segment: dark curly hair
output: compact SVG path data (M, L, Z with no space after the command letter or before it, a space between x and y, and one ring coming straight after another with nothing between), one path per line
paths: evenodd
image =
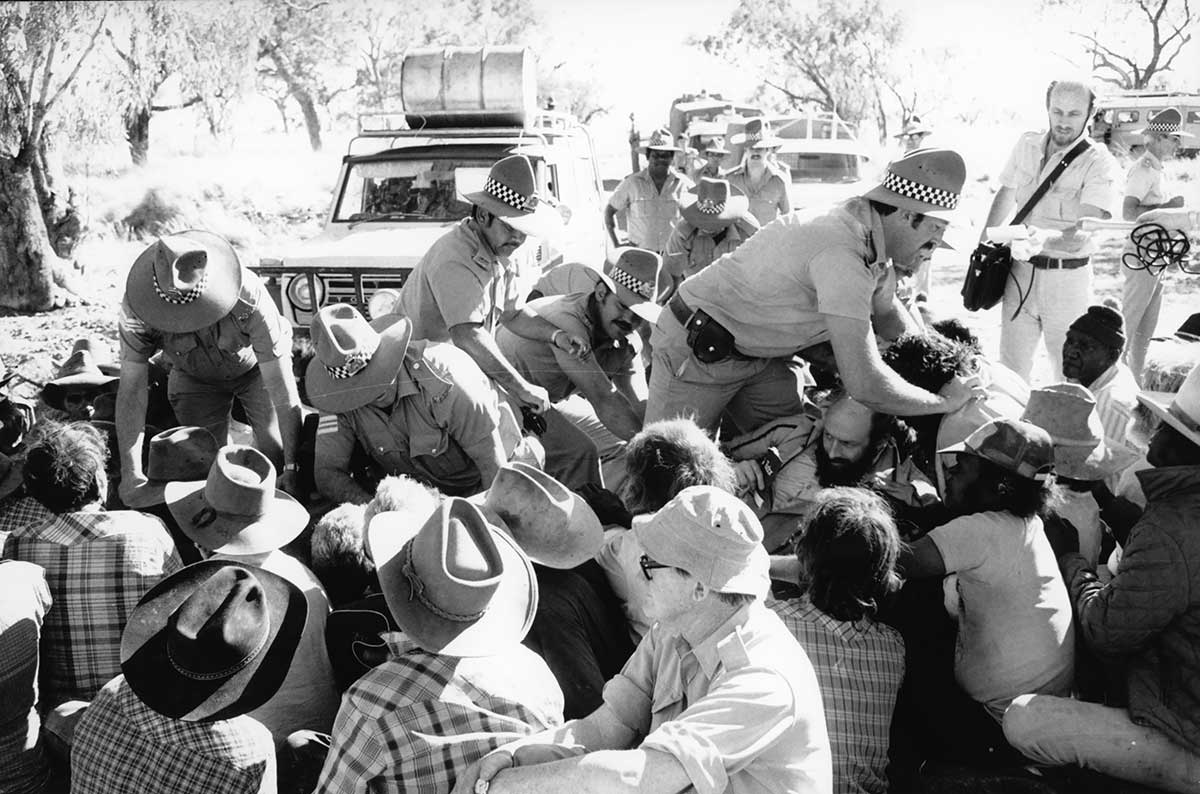
M621 486L619 494L630 512L636 515L657 511L683 489L695 485L708 485L733 493L736 487L736 477L732 464L714 441L690 419L671 419L651 423L629 441L626 447L627 476Z
M838 620L855 621L876 615L882 600L900 586L900 579L895 570L897 559L903 546L891 511L882 497L866 489L841 487L822 490L816 495L803 530L796 541L796 553L801 569L798 585L802 595L807 593L814 606Z
M89 504L103 499L105 495L100 489L101 481L98 475L105 471L108 454L107 442L98 429L86 422L61 423L45 422L37 426L27 453L24 470L24 481L27 493L51 511L58 514L76 511Z
M958 318L947 318L932 323L932 329L942 336L966 346L972 352L977 355L982 353L982 346L977 336Z
M883 354L883 361L909 383L936 394L954 377L972 373L974 352L968 347L938 333L904 334L893 342Z

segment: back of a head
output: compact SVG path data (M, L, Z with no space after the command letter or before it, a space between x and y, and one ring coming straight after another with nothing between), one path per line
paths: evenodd
M656 511L686 487L708 485L733 493L737 484L732 464L712 438L690 419L672 419L651 423L629 441L626 447L627 476L621 487L621 496L627 507L635 515Z
M909 383L931 392L936 393L956 376L964 376L970 374L974 366L974 355L970 348L939 333L904 334L892 343L883 354L883 361Z
M100 487L108 456L107 442L96 428L85 422L62 424L47 422L37 426L29 447L24 468L24 480L27 493L51 511L58 514L73 512L104 497Z
M336 607L362 597L375 572L375 566L366 553L364 537L366 505L344 503L322 516L315 525L310 539L311 567L324 586L332 604Z
M798 583L800 590L808 595L814 606L838 620L853 621L875 615L883 599L899 587L900 579L895 570L897 558L903 545L890 509L880 496L862 488L831 488L818 493L796 546L801 573Z
M364 526L368 525L374 516L383 512L402 512L411 514L419 525L435 512L443 497L438 491L404 475L393 475L383 478L377 486L375 495L366 506L363 522Z

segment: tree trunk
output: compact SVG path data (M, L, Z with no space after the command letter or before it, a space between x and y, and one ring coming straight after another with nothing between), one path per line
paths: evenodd
M136 107L127 110L123 120L132 163L136 166L141 166L147 163L150 143L150 125L152 113L149 107Z
M31 166L31 175L48 238L55 253L62 258L70 258L78 242L83 225L74 205L74 195L68 186L66 199L60 191L62 185L55 175L61 173L61 166L52 158L47 135L40 138Z
M20 158L0 157L0 285L0 305L24 311L46 311L61 305L55 287L54 270L63 266L50 244L33 176L33 169Z
M322 147L320 121L312 95L306 86L293 75L287 64L285 57L281 55L277 47L271 47L269 54L279 76L287 86L290 94L296 101L300 107L310 141L310 145L313 151L320 151Z

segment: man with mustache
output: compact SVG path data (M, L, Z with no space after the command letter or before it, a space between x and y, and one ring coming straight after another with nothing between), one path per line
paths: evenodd
M1062 381L1062 349L1069 324L1091 303L1092 269L1089 256L1097 249L1089 235L1078 233L1078 222L1085 217L1109 218L1117 197L1119 171L1114 159L1104 146L1091 143L1087 138L1088 123L1093 114L1095 98L1091 88L1081 81L1063 80L1051 82L1045 94L1049 128L1046 132L1027 132L1018 140L1000 177L1001 186L993 200L984 228L1002 225L1018 207L1022 207L1055 167L1077 146L1085 146L1026 215L1026 226L1059 232L1045 241L1040 252L1026 260L1015 259L1003 299L1000 351L1000 362L1028 380L1038 342L1043 336L1051 365L1051 381Z

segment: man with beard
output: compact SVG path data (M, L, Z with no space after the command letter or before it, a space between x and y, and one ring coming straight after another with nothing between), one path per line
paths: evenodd
M1062 381L1062 348L1068 325L1089 305L1091 293L1092 270L1089 257L1097 249L1090 236L1078 234L1078 222L1085 217L1109 218L1117 195L1118 170L1115 160L1104 146L1092 144L1086 135L1096 99L1090 87L1081 81L1051 81L1045 96L1050 131L1025 133L1018 141L1000 177L1001 186L992 203L983 231L1006 222L1017 207L1022 207L1056 166L1077 147L1082 147L1046 194L1030 209L1024 222L1027 226L1059 233L1046 240L1040 252L1026 260L1013 259L1011 278L1003 298L1000 350L1000 362L1028 381L1037 344L1044 335L1051 366L1051 381Z

